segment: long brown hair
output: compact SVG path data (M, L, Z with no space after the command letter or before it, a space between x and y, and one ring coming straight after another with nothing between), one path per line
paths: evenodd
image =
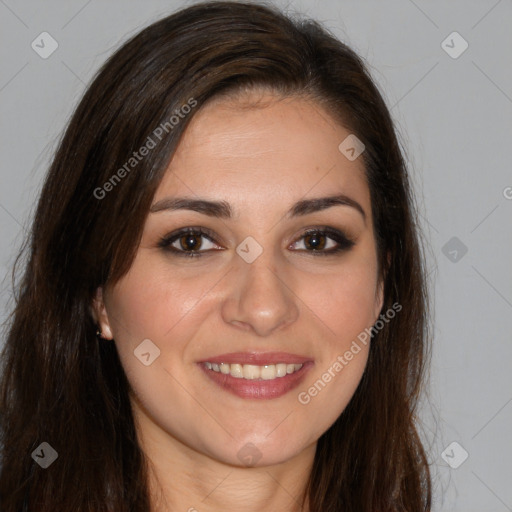
M0 501L3 512L150 511L146 460L139 446L128 396L128 383L113 343L98 341L90 308L96 287L115 283L131 266L154 193L189 121L208 99L262 85L282 96L303 95L320 103L365 144L364 160L371 200L380 271L385 283L383 312L399 302L403 310L374 335L364 376L350 403L329 430L319 439L307 493L310 511L419 512L431 509L431 483L427 457L417 430L416 405L425 377L430 352L428 302L424 260L416 209L403 156L388 109L362 60L347 46L314 21L286 16L273 6L239 2L205 2L188 7L145 28L111 56L97 74L71 118L45 180L26 247L26 258L20 282L14 282L16 303L9 320L2 360L0 433L1 439ZM128 172L126 163L157 128L167 122L164 138ZM59 454L55 462L45 470L30 455L45 441ZM168 120L192 100L196 105L173 126Z

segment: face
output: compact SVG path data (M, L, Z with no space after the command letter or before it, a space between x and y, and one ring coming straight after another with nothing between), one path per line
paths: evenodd
M302 98L277 99L266 93L253 93L238 99L218 99L203 107L193 118L153 199L136 257L128 273L113 286L98 290L95 312L105 338L113 337L131 388L133 408L139 427L157 438L232 465L264 465L285 462L310 449L345 409L363 375L369 347L357 338L378 319L382 303L368 185L365 179L362 157L350 160L337 148L351 133L334 121L317 104ZM248 108L246 100L262 99L258 106ZM317 200L337 196L332 200Z

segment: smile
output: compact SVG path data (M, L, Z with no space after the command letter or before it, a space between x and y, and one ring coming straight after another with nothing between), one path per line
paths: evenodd
M207 369L219 373L230 375L235 378L250 380L272 380L277 378L281 378L299 371L303 366L303 364L282 363L263 365L239 364L235 363L231 364L227 363L217 363L205 362L204 364Z
M278 352L245 353L239 352L208 357L198 362L198 366L206 377L220 389L244 399L273 399L284 395L298 386L304 379L309 370L315 365L311 358L289 353Z

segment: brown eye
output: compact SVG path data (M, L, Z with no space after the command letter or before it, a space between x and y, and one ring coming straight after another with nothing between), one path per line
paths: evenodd
M169 252L174 255L189 257L201 257L210 252L223 249L214 242L214 234L204 228L194 228L190 227L168 235L160 240L158 245L164 250ZM293 249L298 251L317 256L324 255L324 256L333 255L342 251L349 250L355 243L342 232L332 228L324 227L325 228L310 229L300 237L300 239L292 244ZM300 244L304 247L295 247Z
M158 245L163 249L179 256L190 256L195 257L204 255L202 253L208 252L213 249L219 249L220 247L214 243L212 235L203 228L187 228L175 233L171 234L161 239Z
M328 227L309 230L296 242L292 245L294 246L302 244L303 247L294 247L295 250L298 250L316 255L330 255L347 250L354 246L355 242L350 239L342 232Z
M201 239L202 235L199 235L190 233L183 236L179 238L180 248L184 250L199 250L201 246Z
M305 242L305 246L309 249L316 250L320 250L324 249L326 245L326 241L327 237L321 233L313 233L305 236L304 238Z

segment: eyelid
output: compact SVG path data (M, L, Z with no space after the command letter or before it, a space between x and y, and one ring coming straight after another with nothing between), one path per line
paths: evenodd
M216 245L221 245L217 240L218 236L211 229L200 226L190 226L182 228L178 229L164 236L158 241L158 246L167 250L172 243L173 243L181 237L189 233L203 236ZM186 253L186 251L172 251L172 249L169 249L170 251L175 253L179 252ZM196 251L197 253L201 252L205 253L206 251Z
M310 234L319 233L329 238L338 244L338 247L326 250L310 251L302 250L298 252L310 253L314 255L322 255L326 256L343 252L353 247L356 243L356 239L350 235L344 230L330 227L331 226L316 226L305 228L304 229L301 234L291 245L296 243Z
M293 250L293 252L306 253L311 253L314 257L319 255L326 256L341 253L348 250L356 244L356 239L347 233L345 230L323 225L316 225L301 229L301 234L295 237L293 241L288 244L287 248L295 244L310 234L314 234L318 233L334 241L337 245L337 247L324 250ZM212 243L218 246L221 245L217 240L218 236L210 229L200 226L188 226L174 231L166 235L160 239L158 246L174 255L189 257L201 257L222 249L213 249L190 251L179 250L170 245L174 243L181 237L189 233L205 237Z

